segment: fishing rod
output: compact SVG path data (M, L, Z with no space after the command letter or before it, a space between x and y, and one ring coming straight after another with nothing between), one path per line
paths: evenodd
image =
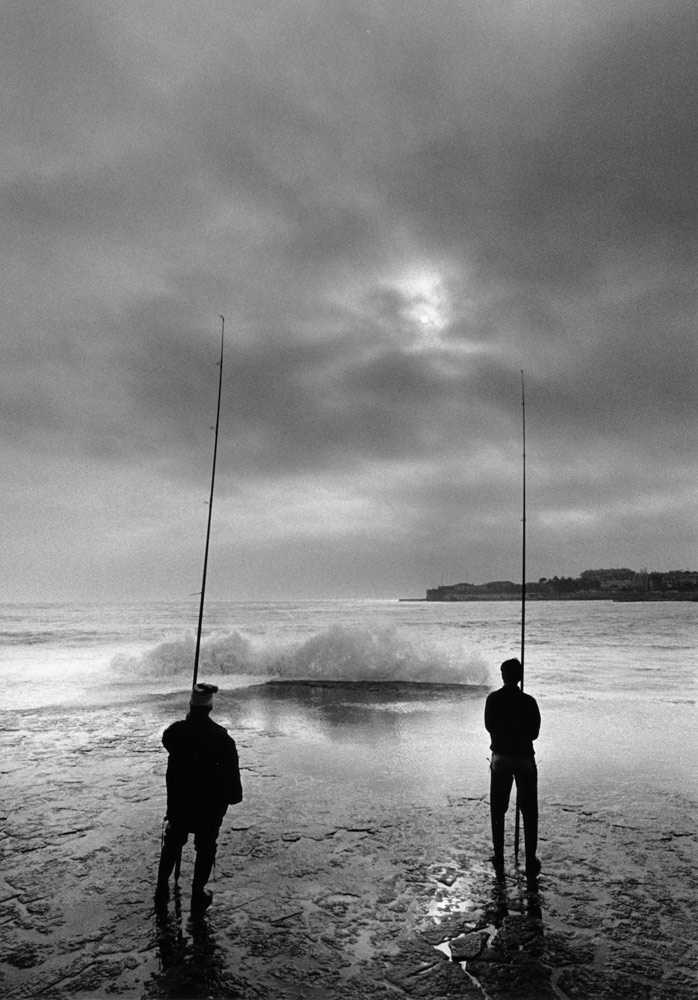
M521 649L520 653L521 671L521 688L523 692L524 686L525 625L526 601L526 442L524 373L522 369L521 376L522 435L522 481L523 485L522 494L522 591L521 614Z
M521 690L524 690L525 633L526 591L526 446L525 423L525 400L524 373L522 369L521 374L522 437L522 526L522 588L521 611L521 641L520 652L521 674ZM514 852L516 861L518 860L520 837L520 805L517 787L515 818Z
M219 365L219 377L217 411L215 427L213 458L206 539L201 592L193 674L193 688L197 682L201 641L202 624L203 618L210 536L211 528L215 478L221 403L223 368L224 333L224 317L220 316L221 324L221 348Z
M204 606L212 514L220 417L222 386L224 339L224 317L220 315L221 325L221 344L219 365L219 379L212 468L207 528L202 581L194 662L192 690L197 682ZM176 887L179 881L181 871L182 847L180 846L176 856L174 870L174 881Z

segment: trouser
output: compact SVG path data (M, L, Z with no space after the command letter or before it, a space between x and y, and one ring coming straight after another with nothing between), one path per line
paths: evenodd
M495 859L499 861L503 860L504 846L505 815L508 808L512 784L516 781L517 803L522 813L526 856L528 862L536 857L538 833L537 769L535 759L531 757L512 756L493 753L491 762L490 801L493 846Z
M193 893L202 891L208 881L215 861L218 835L223 816L215 816L192 822L173 820L168 819L164 834L158 873L158 885L166 885L178 859L182 848L187 841L190 832L194 833L194 844L196 853L192 889Z

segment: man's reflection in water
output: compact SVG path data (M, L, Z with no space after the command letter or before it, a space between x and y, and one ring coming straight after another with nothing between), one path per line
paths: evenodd
M506 907L510 899L516 898L516 909L525 911L533 919L542 919L542 907L539 886L539 879L537 875L526 875L525 882L518 876L515 881L510 881L515 890L509 893L507 889L507 880L503 873L498 873L493 881L491 897L495 910L500 906Z
M494 932L483 951L475 958L466 963L466 972L485 994L512 991L523 1000L552 1000L555 996L551 982L551 969L545 961L545 944L541 897L536 878L506 880L503 876L493 880L489 904L484 915Z
M517 950L529 950L528 946L536 942L542 943L544 932L542 913L542 906L537 877L527 877L525 883L517 879L512 885L512 890L508 891L506 878L498 877L493 881L492 892L492 908L490 912L491 920L497 931L495 943L501 942L506 949L512 942Z
M175 1000L195 1000L221 997L244 1000L246 992L244 983L236 979L226 966L215 936L211 929L207 914L192 919L186 912L183 924L180 893L177 887L174 892L174 909L156 914L157 940L160 963L160 969L146 986L144 996L148 998L165 998Z

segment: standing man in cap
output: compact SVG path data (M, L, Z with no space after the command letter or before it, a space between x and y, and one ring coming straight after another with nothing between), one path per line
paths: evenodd
M519 684L522 679L522 665L518 659L508 659L501 664L502 687L488 695L485 706L485 726L491 737L491 761L490 804L494 867L499 872L503 871L505 815L508 808L512 783L516 782L518 804L523 818L527 875L536 876L541 866L537 856L538 820L537 771L533 741L538 738L541 721L539 709L535 699L521 690Z
M228 806L243 801L236 744L224 728L209 718L217 685L198 682L193 688L187 717L170 725L163 734L162 741L169 754L166 778L167 792L167 821L159 865L155 902L157 907L165 905L169 897L169 878L189 834L193 832L196 854L192 887L191 908L193 914L202 914L212 902L212 893L205 888L215 861L218 833Z

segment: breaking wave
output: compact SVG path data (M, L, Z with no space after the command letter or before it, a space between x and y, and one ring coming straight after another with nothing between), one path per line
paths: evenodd
M225 675L272 680L314 680L368 682L404 682L477 686L490 684L489 667L477 652L465 655L461 644L456 648L434 640L406 636L395 627L373 628L334 625L307 638L262 637L231 630L202 640L199 663L199 675ZM191 673L195 650L194 633L178 639L161 643L139 656L118 656L111 665L120 673L136 674L143 679L188 677Z

